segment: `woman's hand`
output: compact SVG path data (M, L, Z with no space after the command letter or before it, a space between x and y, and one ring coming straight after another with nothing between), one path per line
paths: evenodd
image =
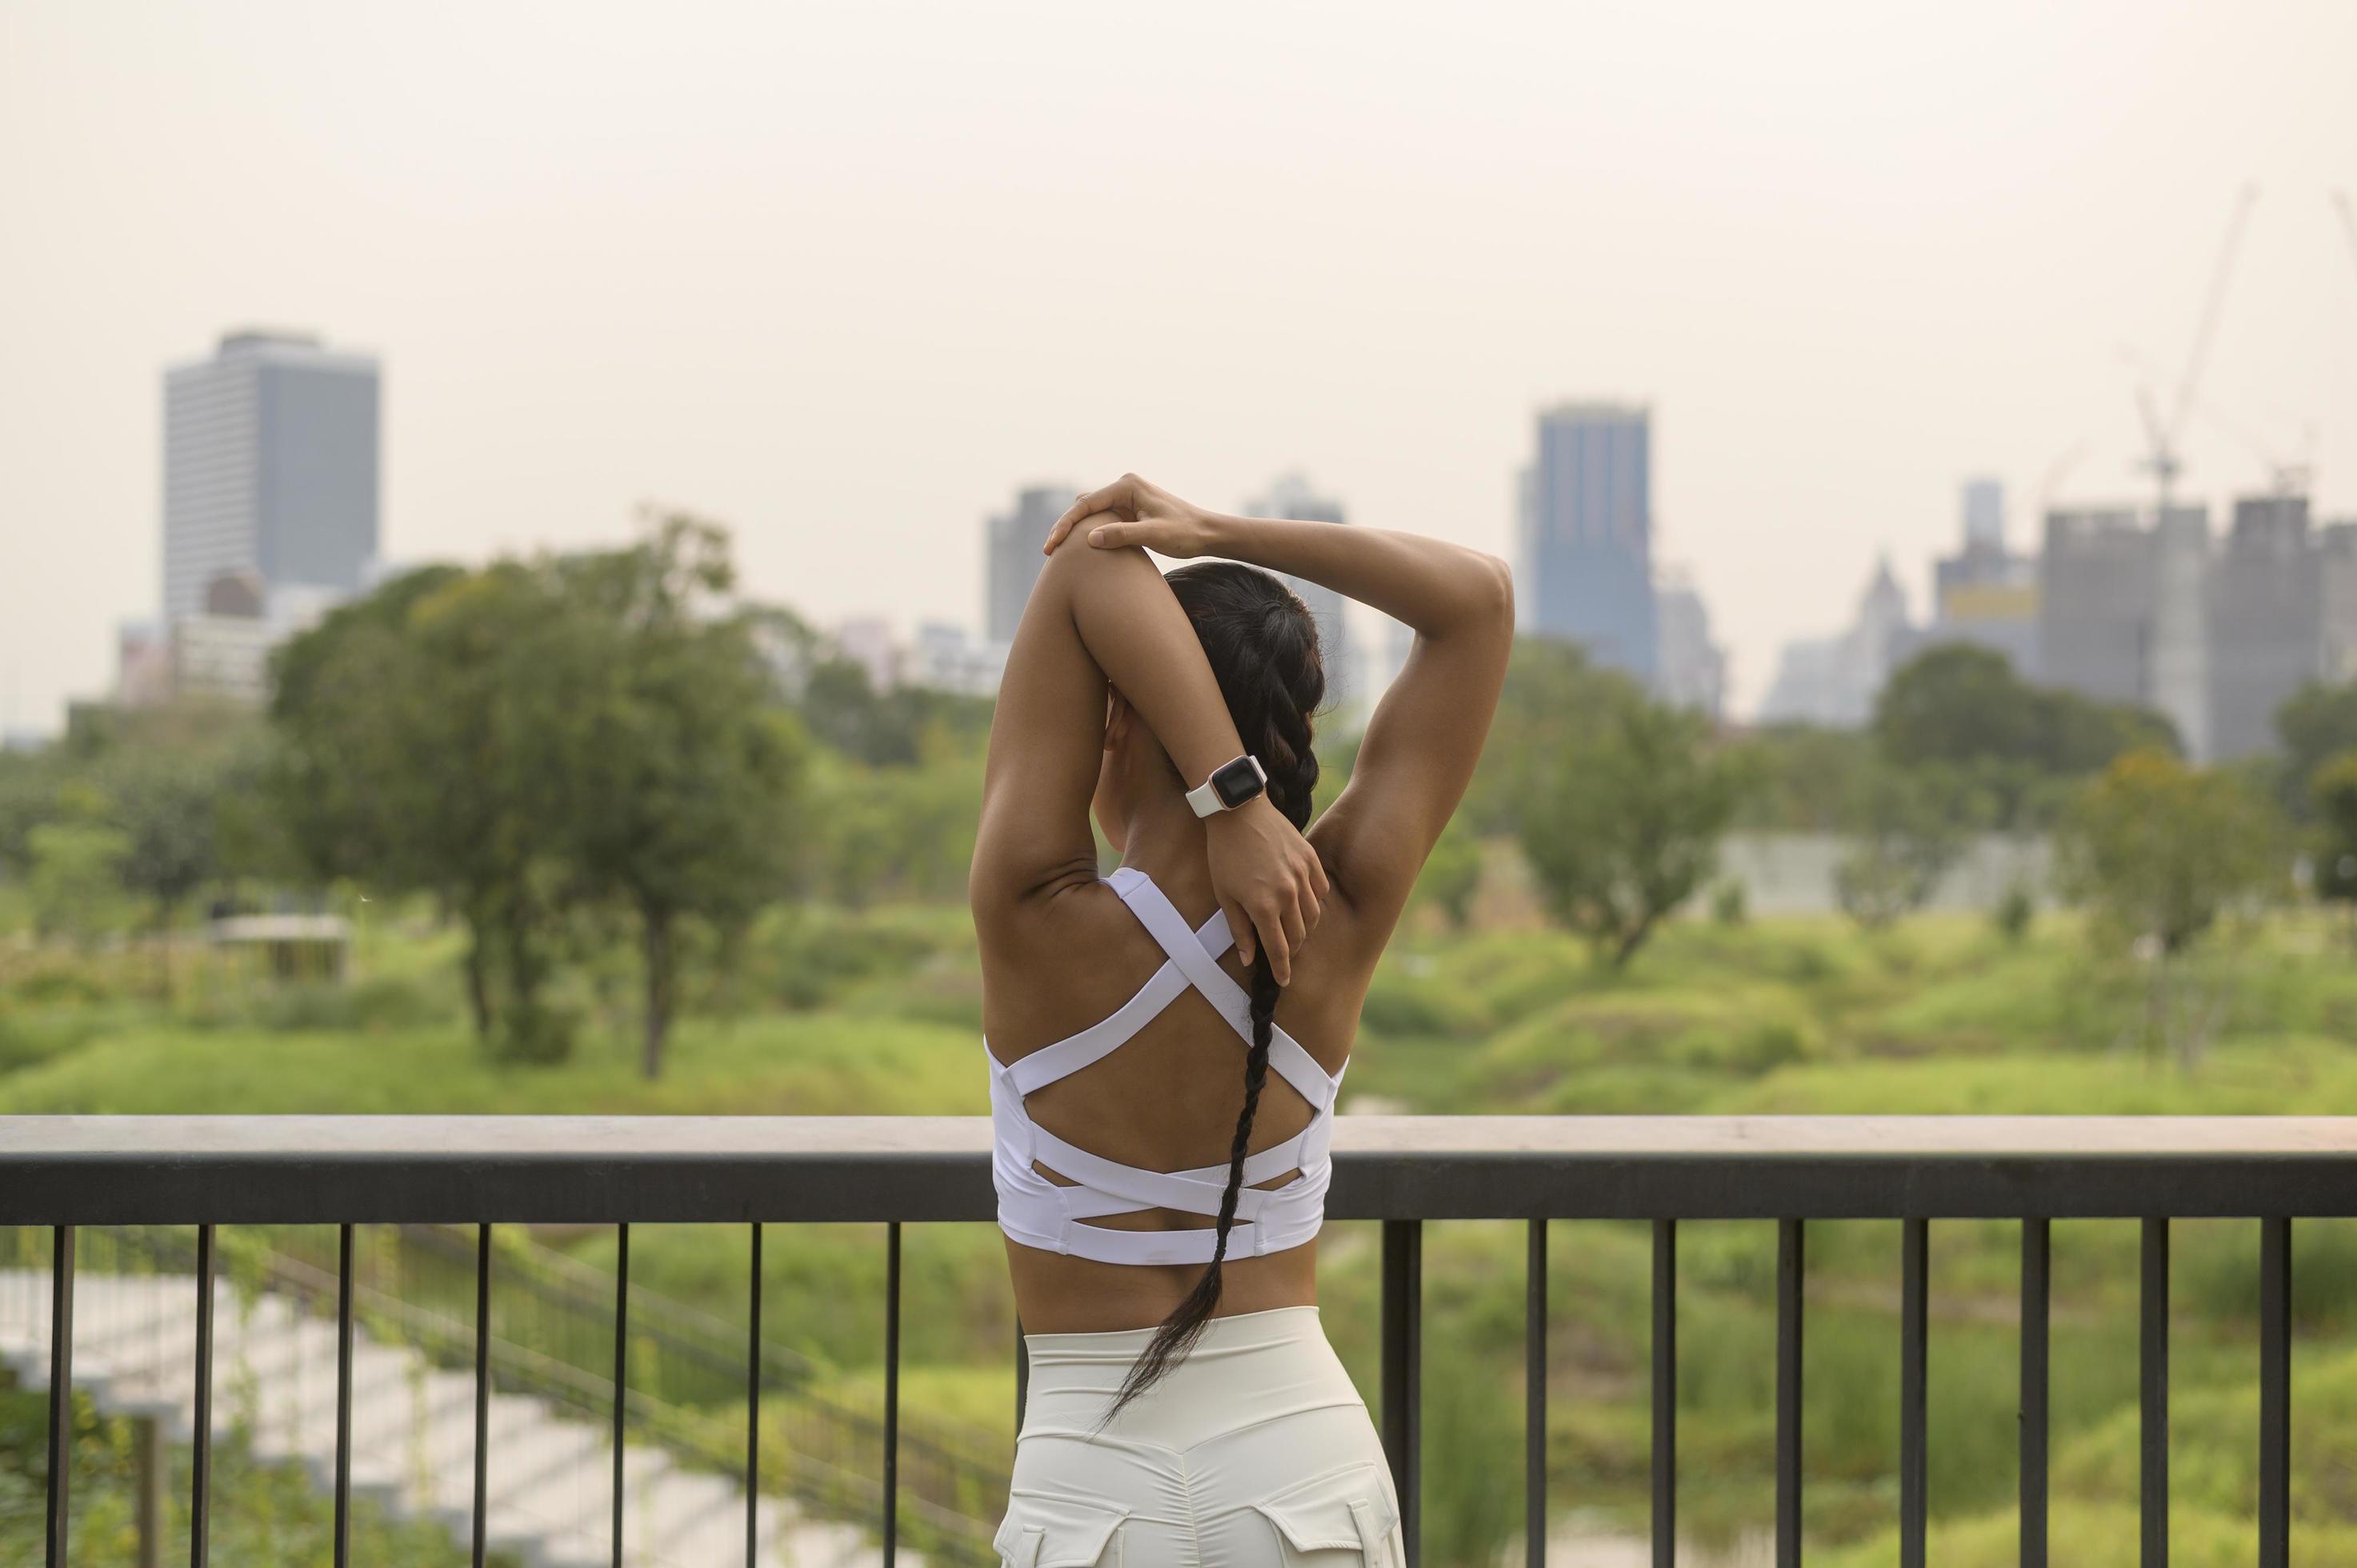
M1273 976L1281 985L1291 983L1292 960L1318 922L1329 884L1316 851L1264 795L1236 808L1214 814L1206 822L1207 848L1213 890L1235 939L1239 957L1249 965L1256 950L1265 950Z
M1089 543L1099 548L1142 546L1171 558L1189 558L1212 552L1211 514L1130 473L1104 487L1079 497L1052 527L1043 551L1050 555L1082 519L1106 513L1117 521L1096 524L1090 532Z

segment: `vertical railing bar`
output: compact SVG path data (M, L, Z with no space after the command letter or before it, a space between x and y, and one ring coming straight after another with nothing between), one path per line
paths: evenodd
M490 1347L492 1330L490 1313L490 1279L492 1262L492 1226L489 1221L479 1224L477 1270L473 1462L471 1515L471 1568L485 1568L487 1546L488 1464L488 1417L490 1400Z
M1674 1219L1663 1218L1653 1220L1652 1303L1652 1559L1654 1568L1675 1568L1675 1492L1676 1260Z
M1526 1271L1525 1568L1544 1568L1547 1506L1548 1223L1544 1218L1529 1221Z
M1421 1221L1409 1219L1383 1221L1382 1374L1382 1439L1393 1473L1407 1568L1416 1568L1420 1562Z
M2261 1219L2260 1361L2259 1568L2287 1568L2289 1527L2290 1372L2292 1254L2291 1219L2287 1216L2268 1216Z
M1902 1221L1902 1305L1900 1472L1900 1568L1924 1568L1928 1516L1927 1354L1928 1323L1928 1219L1911 1216Z
M2168 1218L2148 1216L2143 1220L2140 1355L2140 1432L2141 1472L2140 1502L2143 1568L2166 1568L2169 1552L2169 1238Z
M897 1559L897 1514L899 1474L899 1370L901 1327L902 1245L901 1223L894 1220L888 1225L887 1345L884 1432L883 1568L894 1568Z
M1802 1561L1802 1446L1804 1250L1803 1221L1796 1217L1778 1221L1778 1340L1776 1382L1776 1568L1798 1568Z
M348 1221L339 1227L338 1353L334 1490L333 1561L336 1568L347 1568L350 1557L350 1429L354 1341L353 1318L353 1225Z
M756 1220L750 1227L747 1458L746 1470L746 1568L756 1568L758 1554L758 1508L759 1502L760 1392L762 1362L763 1225Z
M73 1306L76 1257L76 1228L70 1225L53 1226L48 1448L48 1474L46 1479L47 1544L47 1568L65 1568L68 1556L71 1453Z
M214 1225L208 1223L198 1226L197 1301L190 1497L190 1568L207 1568L209 1553L211 1412L215 1284Z
M2020 1279L2018 1482L2019 1562L2023 1568L2048 1568L2049 1337L2050 1219L2029 1216L2022 1220Z
M610 1542L612 1568L623 1568L625 1506L625 1430L628 1355L630 1225L626 1220L617 1224L618 1246L612 1396L612 1465Z

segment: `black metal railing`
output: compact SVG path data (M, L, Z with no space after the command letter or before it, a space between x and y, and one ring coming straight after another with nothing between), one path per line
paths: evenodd
M1676 1225L1681 1219L1760 1220L1778 1227L1775 1484L1777 1563L1799 1563L1805 1227L1811 1219L1887 1219L1902 1222L1900 1533L1902 1564L1923 1563L1927 1521L1928 1232L1936 1219L2020 1219L2020 1561L2046 1564L2050 1222L2061 1217L2140 1219L2141 1561L2157 1568L2168 1556L2169 1247L2172 1218L2252 1218L2261 1226L2258 1555L2264 1568L2288 1563L2292 1219L2357 1214L2357 1118L1345 1118L1336 1124L1332 1218L1382 1220L1381 1420L1412 1563L1419 1552L1422 1225L1442 1219L1527 1221L1527 1562L1544 1561L1547 1223L1556 1219L1642 1219L1652 1223L1652 1555L1660 1568L1674 1563L1676 1536ZM474 1541L482 1561L491 1223L607 1223L618 1228L614 1387L628 1387L629 1225L651 1222L741 1223L752 1227L754 1334L758 1337L762 1222L884 1222L888 1237L881 1557L897 1555L901 1226L991 1218L988 1122L968 1118L0 1118L0 1224L51 1227L48 1562L65 1562L76 1228L151 1224L199 1225L199 1316L193 1350L199 1412L210 1398L212 1228L222 1223L339 1225L336 1561L348 1552L353 1225L477 1225ZM205 1562L210 1423L200 1414L194 1434L192 1563ZM756 1556L759 1341L748 1362L748 1563ZM612 1541L616 1564L623 1554L622 1399L616 1397Z
M702 1475L758 1477L763 1496L791 1498L813 1521L874 1521L885 1492L878 1455L895 1452L900 1518L938 1559L982 1559L1008 1486L1004 1432L940 1421L898 1422L890 1434L876 1412L825 1387L816 1364L759 1337L759 1277L752 1279L752 1334L630 1283L627 1319L632 1382L623 1391L630 1440ZM555 1417L611 1431L614 1277L514 1234L503 1237L494 1264L490 1225L373 1227L356 1236L351 1282L343 1282L343 1227L262 1228L233 1249L242 1299L279 1296L308 1316L339 1323L349 1299L356 1330L436 1369L475 1368L477 1388L543 1401ZM198 1342L210 1337L213 1281L213 1229L174 1226L78 1230L74 1274L84 1299L91 1275L168 1276L189 1286L179 1331ZM39 1228L0 1227L0 1357L5 1357L11 1326L27 1322L27 1286L49 1290L50 1273L29 1279L24 1267L48 1258L55 1238ZM116 1323L94 1337L116 1377L128 1352L142 1380L159 1375L175 1324L151 1298L128 1326ZM758 1429L731 1436L726 1423L700 1412L735 1398L784 1440L768 1474L761 1471ZM212 1378L193 1389L192 1425L209 1426ZM142 1523L144 1543L160 1524L161 1496L143 1489L137 1501L160 1505ZM241 1403L227 1426L254 1426L262 1412ZM75 1349L86 1357L92 1342L86 1303ZM492 1319L489 1280L499 1268L499 1320ZM489 1444L477 1440L467 1456L478 1470ZM758 1277L761 1235L755 1226L750 1262ZM289 1382L285 1368L272 1368L272 1383ZM355 1382L356 1407L370 1391Z

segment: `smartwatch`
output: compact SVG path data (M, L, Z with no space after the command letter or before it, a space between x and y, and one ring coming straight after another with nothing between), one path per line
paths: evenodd
M1186 799L1197 816L1202 819L1243 805L1265 792L1266 773L1255 757L1247 754L1240 757L1214 770L1203 784L1187 792Z

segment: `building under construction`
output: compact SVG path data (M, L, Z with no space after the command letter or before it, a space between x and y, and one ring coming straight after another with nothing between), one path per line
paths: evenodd
M2357 679L2357 521L2313 528L2306 496L2276 494L2238 499L2227 532L2213 542L2205 508L2174 504L2156 519L2129 507L2050 511L2040 567L2038 680L2101 700L2136 703L2169 718L2189 755L2201 761L2234 759L2273 747L2275 713L2301 684Z

